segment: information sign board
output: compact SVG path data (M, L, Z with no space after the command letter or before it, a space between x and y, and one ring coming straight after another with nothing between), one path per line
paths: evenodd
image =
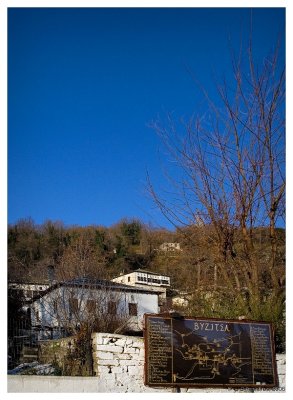
M235 387L253 387L257 386L268 387L273 387L277 385L277 378L273 339L272 325L266 322L222 320L218 319L188 318L174 318L168 316L145 314L145 384L151 386L169 386L190 387L195 386L214 387L218 386Z

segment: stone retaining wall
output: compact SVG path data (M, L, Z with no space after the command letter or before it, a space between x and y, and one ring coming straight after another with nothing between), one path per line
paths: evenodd
M64 363L64 359L68 353L70 349L74 344L74 338L69 337L67 338L57 339L51 340L47 340L39 341L38 346L38 361L43 364L50 363L54 363L62 365Z
M131 392L140 393L145 392L149 393L154 392L172 392L173 388L151 388L144 385L144 342L143 338L137 337L103 333L94 333L92 336L92 342L95 377L37 376L8 376L8 392L69 392L95 392L124 393ZM47 362L52 355L56 359L63 355L70 339L69 338L59 343L47 343L48 348L43 348L41 354ZM279 388L268 389L264 391L273 392L285 390L286 354L277 354L276 358L279 381ZM182 387L181 392L236 392L251 391L251 389L183 389Z

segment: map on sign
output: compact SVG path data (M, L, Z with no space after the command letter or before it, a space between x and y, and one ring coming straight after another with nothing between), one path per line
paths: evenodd
M275 360L272 343L272 329L269 323L223 321L212 319L207 320L191 318L178 319L149 315L145 315L145 322L146 368L145 367L146 384L156 386L165 386L169 385L176 386L252 386L257 385L276 386L276 377Z

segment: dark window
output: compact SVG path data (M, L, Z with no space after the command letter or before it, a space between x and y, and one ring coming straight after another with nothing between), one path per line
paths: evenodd
M55 299L53 302L53 308L55 315L57 312L57 302Z
M130 282L130 277L128 277L128 282Z
M117 303L113 301L110 301L108 304L108 314L115 315L117 314Z
M137 316L137 303L130 303L128 304L129 308L129 315L132 316Z
M96 302L93 300L87 300L86 307L87 307L87 311L90 313L94 313L96 310Z
M74 298L70 298L69 301L69 310L70 314L75 313L77 313L78 309L78 299Z
M35 314L36 322L40 323L40 316L39 311L36 307L34 311L35 311Z

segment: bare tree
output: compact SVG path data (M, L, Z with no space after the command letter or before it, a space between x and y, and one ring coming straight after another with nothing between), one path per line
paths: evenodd
M66 375L77 374L92 374L92 359L91 336L93 332L110 332L121 333L132 327L132 319L128 312L128 304L129 300L126 293L120 291L105 281L97 281L82 278L75 280L57 283L46 293L38 299L33 300L31 307L31 316L32 326L39 330L44 339L50 332L50 337L57 338L67 335L72 336L72 348L67 355L67 359L63 373Z
M90 375L94 372L92 368L93 362L92 357L91 338L92 332L122 332L130 327L130 318L126 310L126 301L122 293L109 288L106 281L100 281L108 275L106 267L106 255L95 244L94 230L89 228L83 230L73 229L71 242L65 248L54 269L54 287L36 303L37 309L33 311L33 324L40 325L43 330L48 330L52 333L56 332L57 336L67 334L73 336L73 345L67 356L62 373L66 375ZM39 322L37 320L39 314Z
M55 270L56 278L59 281L85 276L99 279L107 277L106 260L106 256L95 244L95 231L89 228L85 229L75 229L72 233L71 242L66 246L58 260Z
M40 303L42 307L43 317L42 321L45 326L52 327L61 327L74 334L78 332L81 326L86 324L93 332L94 328L98 331L110 332L122 330L129 317L126 312L126 308L123 301L123 294L108 287L103 281L97 286L97 282L85 279L81 279L58 284L55 289L41 299ZM76 283L80 280L80 284Z
M217 86L219 99L212 101L203 88L209 110L203 118L193 118L187 122L177 122L169 114L166 122L155 121L152 125L160 137L172 161L172 168L177 167L176 173L167 175L168 186L165 191L156 189L148 176L148 189L154 201L168 220L184 233L184 226L195 226L206 234L206 251L212 264L216 266L222 282L222 287L215 288L212 298L215 313L220 315L224 300L230 299L230 316L244 315L248 318L282 320L283 316L285 270L284 265L284 236L278 226L284 225L285 197L285 77L284 67L278 53L279 47L257 67L254 60L251 42L248 49L247 63L233 59L233 80ZM261 232L266 236L261 243L260 236Z

